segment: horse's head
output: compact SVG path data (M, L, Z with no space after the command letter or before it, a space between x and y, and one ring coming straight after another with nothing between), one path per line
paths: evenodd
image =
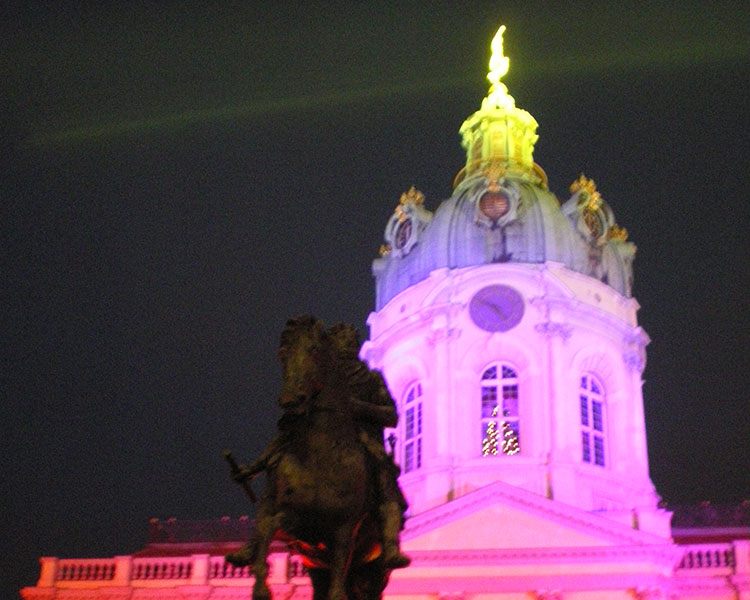
M307 409L309 401L317 395L324 387L330 368L331 345L330 340L324 329L322 322L308 315L287 321L286 326L282 333L279 354L283 369L283 389L278 402L286 412L301 413Z

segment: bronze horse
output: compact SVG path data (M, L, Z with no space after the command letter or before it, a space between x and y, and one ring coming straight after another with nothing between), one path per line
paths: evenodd
M377 528L373 526L375 505L372 469L358 436L345 383L336 364L336 347L320 321L308 316L288 321L282 335L279 354L283 369L283 388L279 401L284 413L279 423L280 433L254 465L245 469L245 477L265 468L267 479L266 489L258 513L255 532L249 556L255 578L253 600L265 600L271 596L266 582L268 549L272 539L292 540L291 547L305 558L314 588L314 600L379 599L390 574L379 557ZM231 554L226 559L234 562Z

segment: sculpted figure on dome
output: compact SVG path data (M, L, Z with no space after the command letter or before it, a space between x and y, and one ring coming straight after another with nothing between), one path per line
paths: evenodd
M283 387L279 402L283 410L278 434L256 461L246 466L233 465L232 479L247 486L252 477L265 470L266 485L258 511L253 536L245 546L227 556L227 561L237 566L251 564L256 581L253 591L254 600L270 599L270 592L265 581L268 571L266 560L270 543L274 538L286 541L292 551L300 554L313 582L315 600L341 600L348 598L380 599L392 569L407 566L410 561L399 549L398 539L406 504L397 485L398 469L383 448L382 428L395 426L397 419L395 405L380 374L369 369L357 356L359 342L356 329L349 325L337 325L326 331L321 321L308 316L288 321L282 334L279 354L283 369Z

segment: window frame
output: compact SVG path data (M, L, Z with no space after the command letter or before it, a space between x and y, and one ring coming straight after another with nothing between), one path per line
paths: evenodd
M423 401L424 395L421 380L416 380L407 386L402 396L399 424L401 442L399 455L403 475L421 470L423 463L424 427L424 416Z
M608 431L607 422L607 405L605 389L601 379L592 372L583 372L578 381L578 419L581 435L581 462L598 468L609 468L609 454L607 446Z
M518 370L511 362L499 360L486 365L481 372L479 387L480 412L479 417L481 436L480 454L482 458L520 455L522 451L521 439L521 400ZM502 409L503 415L496 414ZM502 438L497 437L502 433Z

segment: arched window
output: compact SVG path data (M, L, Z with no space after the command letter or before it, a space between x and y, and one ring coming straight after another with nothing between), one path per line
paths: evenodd
M481 448L482 456L513 455L520 452L520 432L518 378L516 370L508 364L498 362L491 365L483 372L481 379Z
M408 473L422 467L422 387L420 382L414 382L407 389L403 397L401 409L401 417L403 425L402 445L403 453L402 465L404 473Z
M579 390L582 451L582 461L588 463L604 467L606 463L605 450L606 430L605 411L605 398L604 389L600 381L594 376L590 374L585 374L581 377Z

